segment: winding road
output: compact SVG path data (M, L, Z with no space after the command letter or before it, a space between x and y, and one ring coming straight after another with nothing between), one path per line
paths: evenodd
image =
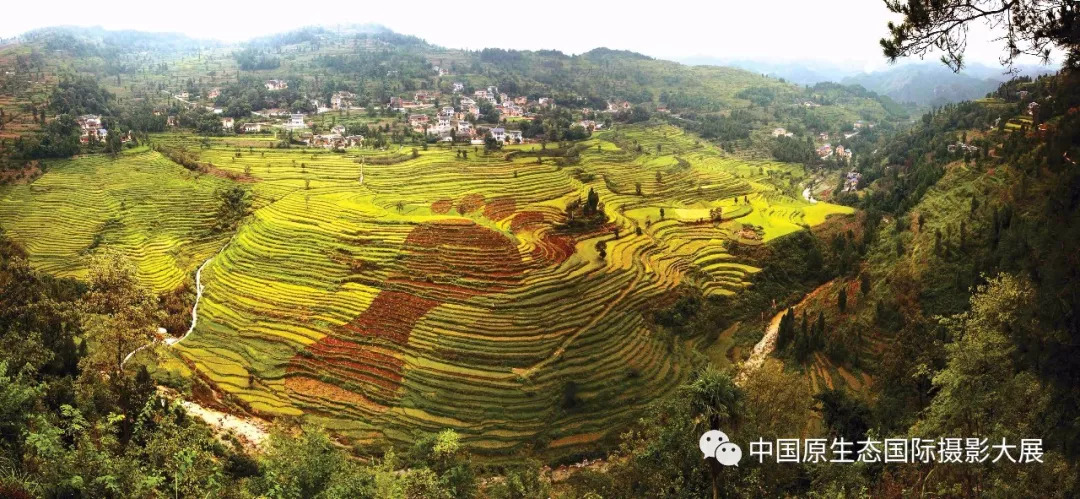
M190 415L200 419L221 434L230 434L236 436L243 446L250 451L259 451L268 440L270 432L270 423L260 418L231 414L203 406L195 402L182 399L180 394L171 389L159 386L158 393L169 400L178 401L179 405ZM167 346L175 346L188 337L196 327L198 319L198 310L205 287L201 280L202 272L208 264L231 244L231 240L198 267L195 276L196 295L192 310L192 319L188 330L180 337L166 337L162 342ZM137 348L127 355L121 363L121 368L136 354L142 350L157 344L156 340Z
M195 277L196 289L196 297L192 309L192 318L190 326L183 336L176 338L168 338L164 341L167 345L172 346L179 343L188 337L196 327L198 318L198 309L204 290L204 286L201 280L201 274L205 267L219 254L229 245L228 243L219 250L219 251L209 258L197 269Z
M179 343L185 339L192 333L196 326L198 318L198 309L204 290L204 286L201 280L201 274L205 267L231 244L231 240L210 257L197 269L195 277L196 295L192 310L192 319L189 328L182 337L166 337L162 342L168 346L173 346ZM125 356L121 364L121 370L125 366L127 362L139 352L158 343L156 339L148 343L140 346ZM159 328L159 334L163 330Z

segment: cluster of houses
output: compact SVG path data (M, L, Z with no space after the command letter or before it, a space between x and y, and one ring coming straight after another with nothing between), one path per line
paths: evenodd
M462 139L474 138L476 132L473 128L471 123L465 120L466 112L457 112L453 106L443 106L433 121L427 114L413 114L409 116L409 122L415 131L449 141L454 139L454 135Z
M347 109L351 108L353 106L353 102L356 96L353 93L345 91L338 91L333 94L330 99L330 108L334 110Z
M311 147L322 147L328 149L341 149L361 146L364 140L363 135L347 135L345 125L336 125L326 134L315 134L309 131L299 133L298 140ZM310 124L306 120L306 115L302 113L286 114L287 118L280 126L286 130L293 131L298 131L309 128ZM276 125L266 122L249 122L240 126L239 130L245 133L258 133L269 130Z
M476 128L466 118L471 111L459 111L451 106L443 106L434 119L426 114L411 114L407 120L414 131L426 134L444 141L467 140L477 144L483 144L483 138L489 131L496 141L503 143L520 143L522 139L520 131L508 130L501 128Z
M794 132L788 132L785 128L779 127L773 130L772 135L774 138L782 136L787 137L794 137Z
M500 143L508 143L515 144L523 142L522 132L519 130L507 130L501 127L491 128L490 132L493 139Z
M92 141L103 141L109 136L109 131L102 126L101 116L88 114L80 116L76 120L80 128L80 142L86 144ZM130 141L132 137L131 131L121 136L121 141L125 143Z
M603 124L592 120L585 119L580 121L575 124L580 126L589 132L592 132L603 128Z
M288 88L288 83L283 80L271 79L273 80L267 80L263 83L267 91L273 91L284 90Z
M1036 102L1032 102L1028 104L1027 109L1027 114L1032 116L1036 116L1037 113L1039 108L1039 104Z
M976 153L980 150L977 146L973 146L960 141L958 141L954 144L949 144L947 147L950 153L962 152L967 153Z
M834 149L830 144L826 143L815 151L820 158L826 158L830 156L835 155L837 159L850 160L853 155L853 151L844 147L843 145L837 145Z
M846 174L843 187L841 192L853 192L857 190L859 182L861 178L861 174L853 169Z
M400 112L408 110L429 108L434 107L432 103L421 102L414 100L405 100L399 97L391 97L387 107L393 111Z
M360 135L347 135L345 125L337 125L331 128L330 133L324 134L319 134L305 133L301 135L301 139L306 145L314 147L322 147L328 149L343 149L349 147L358 147L362 145L364 137Z
M414 131L436 137L445 141L458 140L471 140L482 144L482 137L489 132L500 142L516 143L521 141L520 132L498 128L476 130L468 120L469 115L475 118L481 114L480 103L490 103L502 118L534 119L535 115L526 110L531 105L550 108L555 106L554 98L542 97L533 103L525 96L511 97L494 86L489 86L485 89L476 90L471 96L462 96L457 99L458 107L442 106L434 116L415 112L408 115L408 122ZM387 107L393 111L404 112L433 108L438 94L430 91L422 90L416 92L412 101L396 97L390 97ZM465 84L456 81L453 86L454 92L459 94L465 91ZM595 123L589 122L587 128L593 129L597 128Z
M410 99L396 96L390 98L387 107L395 111L409 113L408 122L414 131L446 141L467 140L475 144L483 144L485 137L490 136L500 143L522 143L522 131L495 126L479 128L473 125L483 103L489 103L502 118L534 119L536 115L529 109L557 107L553 97L540 97L532 101L526 96L513 97L492 86L473 92L470 96L463 95L467 86L461 82L453 82L456 106L436 107L440 96L438 90L417 90ZM219 116L221 131L241 133L261 133L277 128L300 133L300 140L311 146L338 148L359 145L364 137L346 135L344 127L337 127L328 134L314 134L307 130L312 126L304 114L281 109L268 109L253 112L255 121L238 120L232 117ZM328 104L317 99L310 99L318 112L352 109L358 96L348 91L338 91L331 94ZM91 133L104 140L108 132L100 128L100 118L89 116L83 126L85 143ZM602 124L590 119L593 115L592 110L585 108L581 121L576 123L590 132L602 128ZM263 82L267 92L289 89L288 81L280 79L270 79ZM612 101L607 103L608 112L628 110L632 107L628 101ZM221 95L221 88L214 87L206 91L205 97L212 100ZM169 126L179 126L176 116L169 116ZM223 109L207 106L214 114L223 115ZM183 100L189 97L189 92L181 92L175 96ZM436 66L432 67L441 75L449 74ZM420 111L438 108L435 113Z
M100 116L94 115L82 115L77 120L80 127L80 142L87 143L92 140L104 140L107 136L108 130L102 127Z

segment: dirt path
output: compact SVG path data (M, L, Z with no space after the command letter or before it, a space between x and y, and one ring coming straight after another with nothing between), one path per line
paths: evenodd
M776 347L779 325L783 315L787 313L788 308L800 308L810 299L814 297L831 285L834 281L828 281L807 294L795 306L784 308L771 319L761 340L754 346L750 356L743 365L735 380L737 384L742 385L748 376L761 367L768 356L772 354Z
M742 367L735 380L736 384L741 385L746 381L747 377L759 368L764 362L767 357L775 350L780 322L787 309L784 309L773 317L770 321L762 338L758 343L754 345L749 358L743 363Z
M179 394L168 388L158 387L159 394L168 400L176 400L187 413L202 420L220 436L227 435L234 435L244 448L249 451L260 451L264 449L269 437L271 425L268 421L252 417L242 417L205 407L197 403L179 398Z
M258 451L262 449L269 436L270 423L262 419L235 415L205 407L192 401L182 399L178 393L173 390L159 386L158 393L169 400L176 400L187 413L202 420L219 435L233 434L248 451ZM197 269L195 278L196 296L192 309L192 319L188 330L180 337L166 337L162 342L169 347L175 346L188 337L195 329L198 319L198 308L202 298L205 286L201 281L202 272L209 263L229 246L231 240ZM126 356L121 366L140 351L156 345L157 340L137 348Z
M163 343L168 346L173 346L179 343L186 338L192 333L196 326L198 318L198 308L203 295L204 287L201 281L201 275L204 268L216 257L228 247L231 242L231 239L217 252L205 261L197 270L195 278L196 290L196 297L192 309L192 319L189 328L184 335L178 338L176 337L165 336L162 332L168 333L163 329L159 329L158 335L164 336ZM158 343L158 339L156 338L150 342L135 349L124 357L121 363L121 370L125 366L127 362L139 352Z
M227 248L231 242L229 241L221 249L208 259L198 268L195 276L196 292L196 297L192 309L192 318L190 326L183 336L176 338L169 338L165 340L165 343L170 346L176 345L188 337L196 327L198 318L198 308L202 298L204 290L204 286L201 280L201 275L204 269L210 262Z

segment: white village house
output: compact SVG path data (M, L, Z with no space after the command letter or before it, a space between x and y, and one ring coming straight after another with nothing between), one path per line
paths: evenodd
M272 79L274 80L267 80L264 84L266 89L272 91L283 90L288 88L288 83L283 80Z
M288 129L298 129L306 127L306 125L304 121L305 115L301 113L296 114L291 114L289 121L284 125Z

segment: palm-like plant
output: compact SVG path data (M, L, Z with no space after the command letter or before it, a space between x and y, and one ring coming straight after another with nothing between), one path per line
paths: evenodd
M739 424L743 410L743 395L729 375L710 366L700 370L695 377L694 381L683 388L688 399L695 420L708 426L708 429L720 429L721 425L729 429Z

